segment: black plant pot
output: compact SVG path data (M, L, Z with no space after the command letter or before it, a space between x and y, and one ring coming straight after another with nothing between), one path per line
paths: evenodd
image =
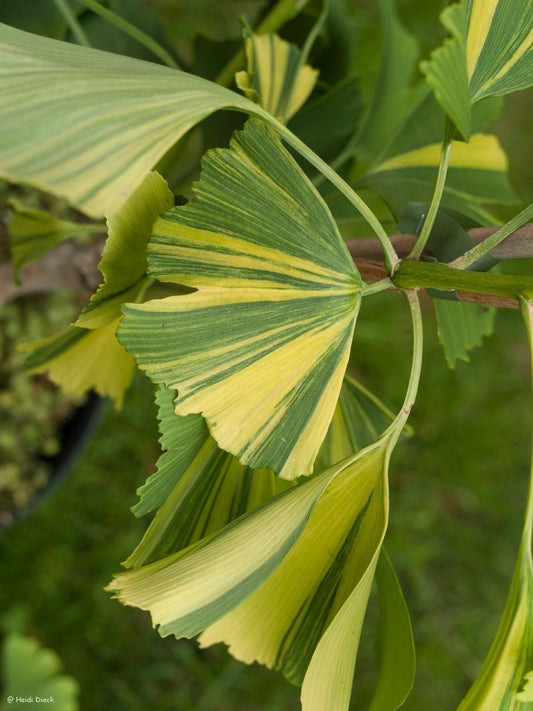
M60 448L57 454L52 457L40 457L40 460L46 464L50 472L46 485L38 490L25 506L17 510L9 512L10 520L0 521L0 528L5 528L24 518L44 502L58 487L73 470L86 445L91 438L107 407L108 401L92 391L88 394L86 401L74 410L69 418L62 424L59 434Z

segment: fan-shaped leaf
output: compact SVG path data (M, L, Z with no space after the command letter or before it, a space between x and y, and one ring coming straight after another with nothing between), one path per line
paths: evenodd
M147 265L146 248L153 226L158 214L170 208L174 203L173 196L165 180L156 171L147 175L139 186L117 212L107 219L108 237L99 266L100 270L104 276L104 282L82 312L76 324L85 328L97 328L121 315L120 306L126 301L134 301L144 288Z
M233 656L248 663L255 661L280 669L293 683L301 683L315 651L336 615L361 583L363 593L354 594L361 597L357 624L362 624L369 588L366 576L372 581L376 553L379 549L386 524L385 483L388 441L382 441L335 467L337 472L314 509L304 530L283 560L259 588L234 610L204 632L200 639L201 644L208 645L224 640ZM349 654L350 644L335 656L343 659ZM353 639L356 652L358 635L352 627Z
M229 108L255 113L257 107L244 97L198 77L155 64L32 35L0 24L0 175L14 182L26 182L63 196L92 216L99 217L115 212L137 187L159 158L193 126L218 109Z
M207 154L201 179L194 189L198 200L168 212L156 223L149 247L149 272L160 279L198 287L199 292L128 307L119 334L121 340L153 379L177 390L176 414L202 413L218 445L254 468L267 466L288 479L309 473L334 411L347 360L351 338L361 296L361 281L333 220L321 198L269 128L254 120L232 140L230 149L215 150Z
M410 201L429 202L433 193L440 157L442 134L442 111L432 95L427 95L416 107L399 129L382 154L358 181L362 185L373 188L387 203L398 219ZM507 177L508 162L506 155L496 137L489 134L475 133L469 143L454 142L442 204L467 215L483 224L493 224L498 221L484 205L492 203L512 204L518 201ZM493 114L493 106L484 106L482 112L476 111L474 130L478 130L479 124L483 125L485 116ZM418 131L412 131L415 124Z
M277 34L269 33L261 35L250 34L246 39L247 70L239 72L236 76L236 83L249 99L256 101L271 114L285 123L305 102L311 93L318 77L318 71L308 65L300 66L300 50L294 45L282 39Z
M440 48L434 52L429 62L424 62L421 66L441 105L454 122L464 138L468 140L471 134L471 108L474 103L486 97L502 95L533 85L533 0L524 0L519 5L513 0L464 0L459 4L450 6L442 12L441 21L451 35Z

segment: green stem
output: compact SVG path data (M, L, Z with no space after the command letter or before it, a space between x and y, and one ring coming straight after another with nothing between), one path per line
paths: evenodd
M80 45L87 47L92 47L91 43L77 18L72 11L66 0L53 0L58 10L62 15L75 38Z
M441 150L437 179L429 208L422 229L414 246L409 256L410 259L419 259L425 247L430 235L440 204L445 185L446 177L451 153L452 143L451 138L446 138L442 145Z
M257 106L254 112L268 124L273 127L280 136L328 179L354 206L373 230L381 244L384 254L384 262L391 275L399 263L399 259L385 230L376 216L360 196L333 169L285 126L279 122L267 112Z
M302 3L297 0L280 0L253 32L260 34L275 31L293 17L301 8ZM232 84L236 72L244 66L245 53L241 48L226 65L216 78L215 82L220 85L228 87Z
M472 264L496 247L508 236L530 220L533 216L533 203L528 206L492 235L477 245L466 252L460 257L450 263L450 266L460 269L464 269Z
M533 426L532 429L532 443L530 479L527 503L526 506L525 520L522 543L530 549L533 532ZM533 388L533 294L528 298L521 298L521 304L522 314L527 328L529 348L532 386Z
M131 37L154 54L166 65L174 69L180 69L180 67L171 55L158 43L151 37L115 13L104 7L100 3L95 0L75 0L80 4L91 10L115 26L120 30Z
M411 313L413 332L413 354L410 375L405 397L402 407L395 419L382 436L385 437L389 433L394 432L396 436L391 440L391 447L394 446L410 414L412 408L415 402L418 391L423 359L423 326L421 310L418 294L414 291L405 291L405 295L408 301Z
M329 12L329 0L323 0L323 5L319 16L308 35L306 39L298 60L298 64L294 73L294 77L298 77L299 74L305 66L310 53L318 35L324 26ZM284 102L284 115L286 108L290 106L295 89L295 82L292 82L292 84Z
M448 291L463 291L504 297L518 300L521 294L533 294L533 277L486 273L464 270L458 270L442 264L430 262L418 262L407 259L402 261L396 271L392 280L395 286L404 289L430 288Z
M370 284L366 284L363 290L363 296L367 296L375 294L395 287L391 280L387 277L376 282Z

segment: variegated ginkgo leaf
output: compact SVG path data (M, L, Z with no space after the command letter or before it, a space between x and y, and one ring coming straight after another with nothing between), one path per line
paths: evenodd
M217 444L253 468L267 467L286 478L309 474L335 408L344 373L361 296L362 283L325 203L272 131L259 121L251 120L232 140L230 149L216 149L205 155L201 179L194 187L196 200L166 213L156 222L148 250L149 273L157 278L199 288L195 293L125 307L126 316L119 330L120 341L135 355L138 363L155 381L178 390L176 414L202 413Z
M276 476L268 469L254 469L242 464L232 455L219 449L200 415L177 416L174 412L174 392L163 387L156 395L162 436L160 442L164 451L157 464L157 470L139 490L140 502L132 509L137 516L158 508L158 510L143 539L125 563L129 567L138 567L176 552L230 523L241 515L269 500L289 487L291 483ZM329 468L375 441L393 419L393 414L360 384L346 374L334 416L317 458L319 471Z
M24 347L29 353L26 365L35 372L49 371L50 377L66 392L80 396L93 387L99 394L113 398L117 408L121 407L125 392L130 383L134 370L133 358L116 339L116 330L122 316L121 307L123 301L135 301L146 288L146 244L150 236L152 226L158 214L173 205L173 197L164 179L155 172L148 174L130 197L107 222L109 234L99 266L104 276L104 282L82 312L75 325L58 334Z
M321 658L316 669L310 674L320 686L318 679L335 677L339 666L350 668L349 685L339 684L336 690L340 708L344 708L342 690L349 693L359 638L371 584L387 519L387 490L386 477L388 441L381 441L336 467L337 472L315 506L303 531L283 560L262 584L237 607L208 628L199 639L203 646L223 641L227 644L232 655L248 664L255 661L281 670L292 683L301 684L314 655ZM344 612L344 633L350 638L337 639L335 619L353 595L358 601L356 609ZM335 653L323 659L319 646L328 645L324 638L329 633L340 646ZM312 703L309 708L323 709L329 706Z
M299 683L304 679L304 711L346 710L359 638L371 583L386 526L388 509L387 468L390 452L398 433L394 428L380 440L358 454L319 475L303 481L211 535L181 551L145 566L117 575L110 586L124 603L149 610L162 635L192 636L205 629L200 641L205 645L224 640L237 658L247 661L255 660L281 669L292 680ZM328 692L333 690L335 694L334 703Z
M159 65L34 35L0 24L0 175L14 182L25 182L62 196L91 216L100 217L111 214L128 198L159 159L191 128L215 111L226 107L259 115L262 110L243 96L196 76Z
M120 305L126 301L134 301L146 286L146 272L147 268L146 247L150 237L153 225L159 214L170 208L174 203L173 195L164 179L157 172L150 172L132 194L113 215L107 218L108 236L99 266L104 277L104 281L82 312L76 323L81 327L93 329L105 324L121 315Z
M440 158L443 118L441 109L432 94L426 94L401 125L381 153L363 175L356 177L358 185L372 188L385 200L398 220L409 202L429 202L433 193ZM494 224L497 220L490 210L490 204L513 204L518 202L507 175L508 165L507 157L497 138L493 135L482 133L480 129L494 114L485 106L483 111L475 111L473 127L475 132L468 144L454 141L442 202L443 206L456 210L483 224ZM413 125L418 126L417 131L412 130Z
M246 39L246 47L247 70L236 74L236 83L249 99L256 101L271 114L284 123L303 105L313 90L318 77L318 71L307 65L301 66L300 60L301 54L299 48L272 33L260 35L249 34Z
M443 108L453 121L464 138L469 140L471 132L471 109L473 104L487 97L507 94L533 85L533 0L464 0L445 9L440 17L442 22L451 35L440 48L433 53L430 61L422 63L421 67Z

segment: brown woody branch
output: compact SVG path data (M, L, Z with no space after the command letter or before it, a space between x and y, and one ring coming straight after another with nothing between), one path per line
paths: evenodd
M381 246L376 238L347 239L347 246L364 280L368 283L372 283L389 276L383 262L383 255ZM533 224L529 223L520 228L507 237L496 247L490 251L491 255L498 259L526 258L533 257ZM483 295L467 292L456 292L460 300L486 305L493 305L502 308L519 308L516 300L502 297ZM400 234L389 237L399 257L404 258L408 256L416 240L414 236L407 234ZM469 236L479 244L497 231L500 227L482 227L469 230Z
M0 305L26 294L65 288L88 298L95 290L101 280L101 275L97 267L103 246L103 242L84 244L70 240L59 245L41 258L23 268L20 274L21 285L15 284L12 263L0 263ZM383 262L381 246L376 238L360 238L347 240L349 250L364 280L369 284L389 276ZM527 224L510 235L490 253L497 259L533 257L533 224ZM462 292L457 293L461 300L507 308L517 308L517 302L512 299ZM407 234L398 234L390 237L399 257L406 258L415 242L415 237ZM482 242L500 227L474 228L468 234L477 242Z

